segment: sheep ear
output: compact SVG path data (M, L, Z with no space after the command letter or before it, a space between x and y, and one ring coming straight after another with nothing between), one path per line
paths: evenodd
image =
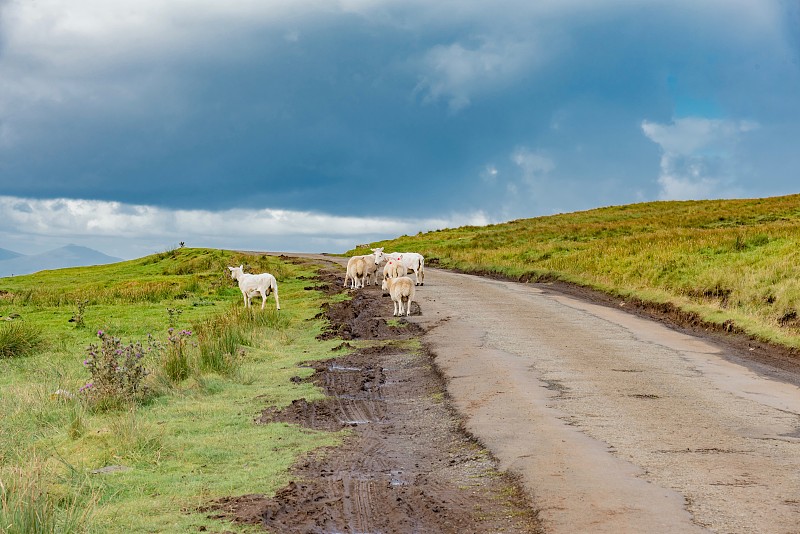
M239 269L243 269L243 264L239 266Z

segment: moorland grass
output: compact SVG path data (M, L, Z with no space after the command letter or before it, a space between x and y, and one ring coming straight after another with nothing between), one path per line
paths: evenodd
M312 270L268 256L241 255L227 251L183 248L136 260L88 268L75 268L0 279L0 314L40 332L42 343L24 357L0 358L0 483L2 487L1 529L38 532L185 532L199 529L241 531L246 528L209 519L197 509L217 497L273 492L289 480L289 468L299 455L338 442L338 434L308 431L284 423L259 425L253 422L266 406L284 406L299 398L316 399L323 394L311 384L289 380L313 372L297 365L305 361L329 357L333 343L316 340L325 323L315 317L323 300L320 292L304 290ZM91 377L84 363L89 345L98 342L98 331L121 340L122 347L154 337L165 349L146 354L148 396L100 407L79 390ZM243 309L240 292L225 267L244 263L250 272L270 271L279 279L283 310ZM179 348L182 371L164 367ZM181 332L188 332L177 346L169 338ZM41 517L41 526L31 527L30 517Z
M0 359L7 358L21 357L32 353L41 348L44 343L44 337L39 329L34 325L29 324L25 322L12 320L0 323Z
M653 303L672 303L712 324L727 325L762 340L800 349L800 195L760 199L658 202L601 208L588 211L533 218L480 227L472 226L442 230L373 243L369 247L382 246L388 251L415 251L424 255L428 264L469 272L493 274L516 279L536 281L560 280L597 289L625 299L634 298ZM348 255L368 252L367 248L348 251Z

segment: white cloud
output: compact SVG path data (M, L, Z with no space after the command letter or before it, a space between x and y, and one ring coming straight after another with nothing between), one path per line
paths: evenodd
M341 251L340 243L349 243L350 247L367 240L383 239L429 230L466 225L486 225L494 221L481 211L438 218L416 219L394 219L383 217L346 217L322 213L282 210L257 210L235 209L220 211L196 210L171 210L150 206L126 204L115 202L75 199L24 199L0 195L0 234L15 235L22 239L34 238L38 241L67 242L79 241L87 246L96 241L117 242L121 247L107 253L127 258L134 257L122 240L132 240L154 252L164 243L175 243L182 241L224 248L246 247L256 250L261 249L272 239L298 251L311 244L328 247L329 252Z
M663 200L682 200L714 198L720 196L720 187L723 183L723 179L710 174L702 158L684 158L668 154L663 154L660 163L661 171L658 182L662 188L659 197Z
M661 187L659 198L663 200L679 200L727 197L735 196L738 189L736 183L735 147L742 134L758 128L758 124L751 121L741 121L689 117L675 120L670 124L662 124L646 121L642 122L641 127L644 135L660 146L662 150L658 182Z
M492 185L496 183L499 172L498 168L493 164L487 164L484 168L480 175L484 182Z
M521 169L524 182L530 185L533 185L542 178L555 169L555 163L552 159L537 152L533 152L529 149L525 147L518 147L511 153L511 160Z
M675 119L671 124L661 124L647 121L643 121L641 127L647 137L661 146L664 151L668 153L686 155L693 154L702 149L723 147L736 140L740 134L758 128L757 124L751 121L736 121L695 117Z
M503 86L514 80L520 74L536 66L541 60L542 55L532 41L498 41L483 37L476 46L466 46L459 42L448 45L440 45L428 50L420 62L421 78L415 91L423 94L423 102L432 102L442 99L446 100L451 111L456 112L470 105L472 98Z

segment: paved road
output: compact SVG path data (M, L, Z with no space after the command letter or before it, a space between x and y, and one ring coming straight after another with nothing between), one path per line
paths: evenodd
M412 319L430 328L426 338L448 380L448 389L457 407L466 417L467 427L499 459L503 467L519 474L549 533L693 532L800 533L800 391L796 386L765 377L725 359L724 349L615 309L594 305L528 285L427 269L424 287L416 291L423 314Z

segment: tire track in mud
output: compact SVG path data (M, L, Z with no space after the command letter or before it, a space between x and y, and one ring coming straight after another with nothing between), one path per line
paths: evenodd
M384 317L391 317L392 304L376 287L367 287L345 302L330 304L324 312L331 325L324 337L371 340L370 345L331 360L307 363L316 370L310 379L327 393L325 400L310 403L301 398L282 410L266 408L257 422L283 421L330 432L349 427L352 431L342 446L303 459L294 469L295 480L279 490L272 499L259 494L218 499L204 509L213 517L262 526L273 533L452 533L541 532L537 517L515 479L498 471L496 461L462 429L461 421L446 401L444 385L429 354L411 349L408 340L423 333L417 325L400 320L400 326L389 326ZM338 288L339 271L325 271L321 276L326 285ZM339 348L353 350L345 340Z

